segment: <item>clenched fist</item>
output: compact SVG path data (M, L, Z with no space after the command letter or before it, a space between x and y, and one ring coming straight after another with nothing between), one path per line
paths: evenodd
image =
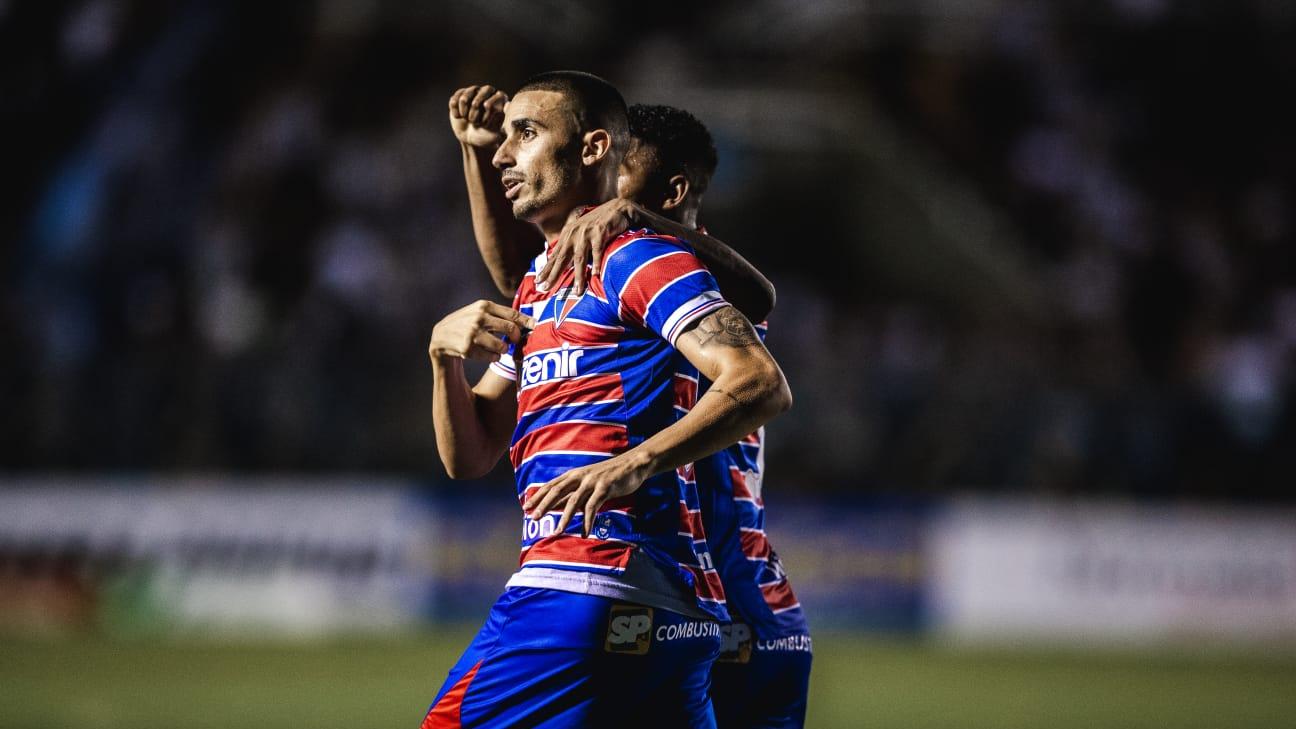
M503 141L504 135L502 128L504 108L508 101L508 94L489 85L476 85L459 89L453 93L448 102L450 124L457 139L464 145L475 147L495 147Z

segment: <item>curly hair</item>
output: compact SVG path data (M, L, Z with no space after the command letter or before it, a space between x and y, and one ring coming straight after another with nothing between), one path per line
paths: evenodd
M630 133L644 143L651 145L656 151L660 176L666 177L682 172L688 179L691 191L699 196L704 193L718 164L718 157L711 134L705 125L688 112L671 106L635 104L629 108Z

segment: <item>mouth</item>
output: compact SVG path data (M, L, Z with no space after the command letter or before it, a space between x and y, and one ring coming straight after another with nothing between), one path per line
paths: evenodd
M511 201L516 199L520 191L523 181L520 177L507 177L502 179L506 199Z

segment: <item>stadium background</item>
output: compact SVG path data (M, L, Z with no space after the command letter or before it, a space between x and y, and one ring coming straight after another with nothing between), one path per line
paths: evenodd
M0 468L0 727L412 726L512 566L516 523L506 468L473 485L448 482L432 447L426 341L440 315L491 291L474 248L444 101L457 86L484 80L508 88L537 70L574 66L608 76L631 100L687 107L713 129L722 162L702 211L705 225L761 266L779 288L769 344L794 386L796 409L769 427L769 527L817 632L810 727L1284 726L1296 710L1296 378L1296 260L1292 216L1296 6L1279 0L1040 2L961 0L614 4L575 2L19 2L0 2L0 122L7 193L0 198Z

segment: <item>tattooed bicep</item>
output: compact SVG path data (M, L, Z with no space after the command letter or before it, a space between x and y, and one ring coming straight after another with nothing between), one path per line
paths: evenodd
M726 306L704 317L681 336L691 339L700 350L710 346L741 347L759 346L760 341L751 324L738 310L731 306Z

